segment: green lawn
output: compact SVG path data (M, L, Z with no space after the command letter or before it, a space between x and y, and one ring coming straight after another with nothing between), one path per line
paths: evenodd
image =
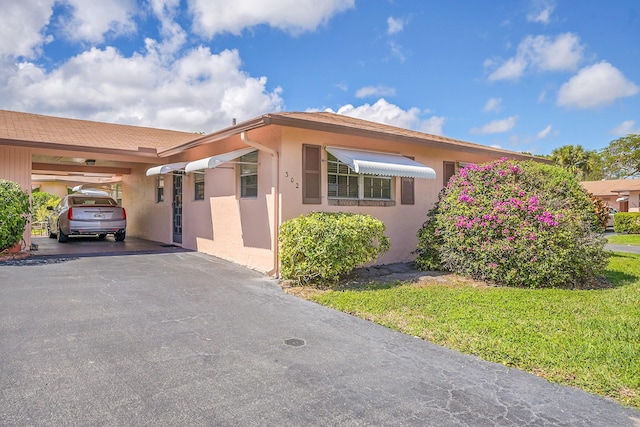
M620 244L629 245L640 246L640 234L623 234L619 235L606 236L610 244Z
M595 290L525 289L482 286L473 287L466 283L438 283L375 285L364 289L336 290L308 294L307 298L330 307L350 313L406 333L488 360L523 369L556 382L576 386L586 390L616 399L622 403L640 409L640 255L616 253L612 256L606 275L614 287Z

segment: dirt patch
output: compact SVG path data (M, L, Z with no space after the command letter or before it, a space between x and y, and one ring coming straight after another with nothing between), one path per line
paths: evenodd
M312 285L306 286L297 286L285 281L280 284L286 292L304 298L325 292L330 289L340 290L364 288L376 284L387 284L399 282L413 284L417 286L430 286L435 284L456 287L486 287L491 286L483 282L477 281L450 273L435 271L419 271L413 262L407 263L397 263L356 268L348 275L341 279L339 283L330 287L320 287Z

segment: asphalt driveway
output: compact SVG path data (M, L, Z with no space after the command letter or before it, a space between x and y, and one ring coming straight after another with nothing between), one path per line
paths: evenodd
M0 425L95 425L336 426L401 425L432 426L640 426L640 413L576 389L552 384L538 377L464 355L283 293L275 282L255 272L202 254L185 252L101 257L33 259L16 265L0 264Z

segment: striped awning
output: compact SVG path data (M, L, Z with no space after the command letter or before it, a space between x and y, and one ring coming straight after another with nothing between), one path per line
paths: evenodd
M180 163L175 163L162 165L150 168L146 171L146 176L149 176L169 173L174 171L183 169L187 164L187 162L178 162Z
M185 172L187 173L199 170L214 168L218 166L223 163L228 162L251 152L256 151L256 149L252 147L249 147L225 153L218 155L205 158L190 162L185 166Z
M340 161L357 173L387 176L410 177L415 178L436 179L436 172L432 169L403 155L341 148L327 146L326 151L333 155Z

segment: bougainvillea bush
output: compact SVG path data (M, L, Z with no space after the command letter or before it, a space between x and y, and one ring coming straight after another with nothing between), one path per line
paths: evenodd
M0 180L0 251L12 247L21 240L29 218L30 210L30 203L29 196L16 182L5 180Z
M417 264L419 268L430 269L438 268L503 285L525 287L579 287L588 286L601 275L608 262L608 252L604 251L605 240L592 202L588 194L571 174L558 167L531 161L524 162L503 159L480 165L468 165L454 176L443 191L435 208L418 234L419 240Z

